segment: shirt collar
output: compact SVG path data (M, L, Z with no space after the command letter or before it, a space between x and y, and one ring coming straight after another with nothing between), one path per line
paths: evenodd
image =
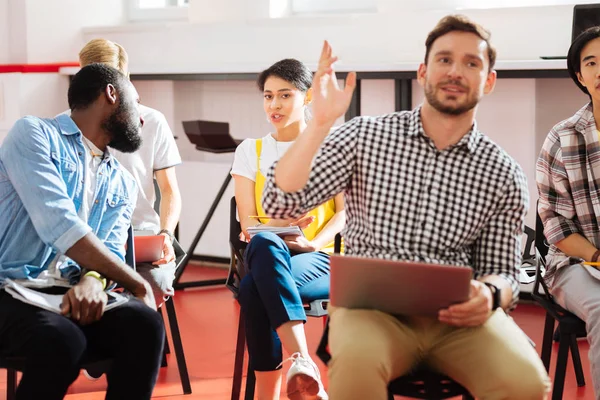
M83 136L81 130L77 126L70 116L65 114L59 114L56 118L60 128L60 133L67 136L74 135L78 134ZM106 160L108 164L112 167L116 166L114 157L110 151L110 147L107 146L105 151L103 160Z
M595 121L593 113L593 107L591 102L580 109L577 113L567 120L571 124L573 125L576 131L581 133L585 135L588 130L595 128Z
M484 135L478 130L476 121L474 121L470 131L461 138L453 147L458 147L466 149L472 155L476 153L477 147ZM413 128L408 130L408 136L422 136L428 140L432 140L425 134L423 127L421 117L421 105L412 111L412 123L409 125Z

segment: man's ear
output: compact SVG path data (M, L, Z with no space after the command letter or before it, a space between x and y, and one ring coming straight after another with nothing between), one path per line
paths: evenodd
M586 85L580 72L576 72L577 77L580 84L587 89Z
M485 82L484 89L484 94L489 94L494 90L497 79L497 71L493 70L489 72Z
M108 84L105 89L105 95L107 100L109 104L116 104L118 97L118 93L116 89L113 84Z
M423 63L421 63L418 68L417 73L417 80L419 84L423 87L425 87L425 83L426 77L425 79L427 69L427 65L426 65Z

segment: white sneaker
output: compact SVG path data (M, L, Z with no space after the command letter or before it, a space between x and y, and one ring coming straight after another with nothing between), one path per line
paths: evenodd
M322 384L319 370L316 364L310 359L302 357L300 353L295 353L286 361L291 360L292 364L287 374L287 395L289 400L328 400L328 396Z

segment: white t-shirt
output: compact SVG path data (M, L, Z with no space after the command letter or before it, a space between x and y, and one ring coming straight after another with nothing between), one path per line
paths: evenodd
M237 147L231 172L232 175L237 175L242 176L254 181L256 176L257 168L256 139L246 139ZM270 133L262 139L262 148L260 162L260 170L265 177L273 163L283 156L293 143L293 141L287 142L277 142Z
M134 176L139 188L139 193L132 219L134 230L141 231L150 231L157 234L160 229L160 218L154 209L154 205L156 198L154 183L154 171L176 166L182 162L173 134L164 116L161 112L140 104L140 112L144 122L142 130L142 144L139 150L133 153L123 153L111 148L110 153ZM70 109L62 113L70 116Z
M158 234L160 228L160 218L154 209L154 205L156 198L154 183L154 172L181 164L182 162L173 134L164 116L161 112L140 104L140 110L144 123L142 130L142 144L139 150L133 153L122 153L111 148L111 154L134 176L139 188L139 195L132 219L134 230L151 231Z
M87 223L89 216L90 210L96 194L97 172L105 154L88 139L82 135L82 139L86 152L86 165L84 183L84 193L82 205L78 214L83 221ZM93 152L95 156L91 156Z

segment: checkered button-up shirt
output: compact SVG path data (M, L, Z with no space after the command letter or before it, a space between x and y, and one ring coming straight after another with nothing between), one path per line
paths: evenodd
M347 255L459 265L473 268L475 278L493 274L502 276L510 282L516 301L519 291L517 275L521 260L521 239L528 202L526 178L520 166L501 148L477 130L476 125L455 145L440 151L423 131L420 109L376 117L358 117L340 127L327 137L315 158L307 185L296 193L285 193L274 184L274 165L269 172L263 195L264 210L275 217L294 217L315 207L340 192L345 191L347 223L343 233Z
M544 225L544 234L550 246L546 261L548 269L545 278L550 284L556 270L561 267L581 262L577 257L569 258L556 247L556 243L575 233L581 234L596 247L600 247L600 145L591 103L578 111L574 116L557 124L547 136L538 159L536 169L536 178L539 195L538 211Z

